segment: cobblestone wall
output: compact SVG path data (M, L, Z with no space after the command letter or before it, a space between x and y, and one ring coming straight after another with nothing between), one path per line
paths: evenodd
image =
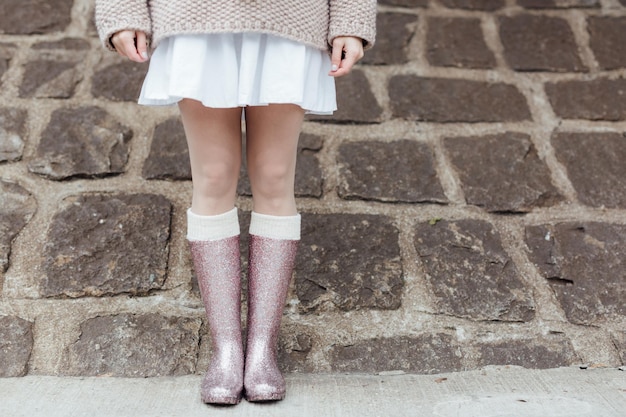
M297 182L298 203L304 220L303 239L280 340L282 364L286 371L359 372L403 371L425 373L471 369L496 363L541 368L586 363L616 366L626 361L626 138L626 0L386 0L380 2L378 45L350 77L339 80L340 110L333 119L308 119L302 135ZM99 47L92 21L91 0L1 0L0 15L0 376L35 374L140 376L179 375L203 371L209 357L203 313L184 240L185 216L191 190L184 138L175 108L142 108L133 103L146 67L126 62ZM247 214L252 207L245 175L240 184L239 207Z

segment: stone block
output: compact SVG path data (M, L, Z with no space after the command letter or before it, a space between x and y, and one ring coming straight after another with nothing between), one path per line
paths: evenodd
M19 89L19 96L22 98L48 98L67 99L73 96L77 85L82 79L82 75L76 66L75 62L67 61L45 60L36 60L28 62L24 66L24 74L22 82Z
M495 56L485 43L479 18L462 18L430 17L428 21L427 42L427 57L430 64L436 66L448 66L466 68L476 68L483 69L494 68L496 64Z
M330 360L332 372L364 372L371 373L389 371L401 371L424 374L430 374L459 371L463 369L461 350L455 338L447 334L440 333L415 336L402 336L386 338L375 338L356 342L347 346L333 345L330 350Z
M304 214L303 219L302 240L300 245L296 263L295 285L300 309L304 313L327 307L335 307L343 311L363 309L396 309L400 307L404 279L398 239L398 230L389 218L383 216L369 215L334 214L330 215Z
M534 302L531 296L532 290L523 280L510 256L503 249L498 231L490 223L480 220L467 219L456 221L443 220L418 224L415 231L415 247L433 292L438 313L477 320L506 321L526 322L532 320L535 314Z
M459 175L467 203L479 206L490 212L527 212L536 207L544 207L553 205L563 199L557 189L552 185L548 168L538 156L537 152L528 135L514 132L506 132L501 134L478 137L461 137L445 138L444 144L451 161Z
M150 152L144 163L142 174L145 179L191 180L191 169L189 159L189 153L183 126L179 118L175 117L157 125L154 131Z
M626 305L624 301L626 294L626 279L623 272L626 267L626 226L622 225L594 222L565 222L552 225L527 226L525 233L527 245L530 251L529 257L553 290L568 320L574 324L593 325L608 319L615 318L623 320L626 315Z
M26 135L26 123L27 111L15 108L0 108L0 162L11 162L20 160L22 158Z
M371 85L363 71L356 69L351 72L350 76L338 78L336 81L337 97L337 103L338 109L333 116L324 116L314 115L308 116L308 119L345 123L378 123L382 121L382 109L371 90Z
M429 0L379 0L378 3L384 5L404 7L410 7L408 8L419 7L427 7Z
M504 56L511 68L518 71L582 72L587 71L578 54L578 47L571 28L566 20L559 17L525 14L499 17L500 35L504 50Z
M452 8L457 8L470 10L493 11L500 9L506 4L506 0L441 0L442 4L447 7Z
M37 207L37 203L34 197L25 189L17 184L0 179L0 272L4 272L8 269L12 243L15 238L32 217L36 211Z
M80 107L78 108L61 108L53 112L49 123L43 133L36 152L36 156L29 164L30 171L55 180L61 180L74 177L99 177L118 174L124 171L129 152L128 141L133 137L130 129L122 125L112 116L104 110L98 107Z
M97 194L67 198L54 216L47 232L43 269L46 275L41 284L41 294L46 297L74 297L122 294L144 295L163 286L167 272L172 204L162 196L149 194L121 195Z
M589 80L580 80L565 81L545 84L545 89L556 115L565 119L576 119L618 121L626 120L626 102L623 98L626 94L626 80L622 78L610 79L604 78Z
M323 181L322 172L317 154L323 148L323 140L320 136L304 133L300 137L298 145L298 149L295 179L295 193L296 197L307 197L320 198L323 193ZM246 167L242 165L238 187L238 195L252 196L252 193Z
M314 367L307 361L309 353L311 352L314 345L314 340L308 331L302 331L301 329L293 328L285 331L281 331L281 335L279 340L278 355L278 362L280 367L283 372L315 372Z
M12 58L15 52L16 48L15 44L4 43L0 43L0 80L8 69Z
M13 377L18 377L26 375L28 371L28 364L31 354L33 346L33 323L15 316L5 316L0 318L0 378Z
M367 52L361 62L365 64L386 65L404 64L408 61L407 52L408 46L411 39L415 33L415 25L418 19L417 15L401 13L379 13L377 16L377 31L376 42L373 48Z
M517 0L517 4L523 7L531 9L546 9L569 8L597 8L601 6L600 0Z
M295 195L298 197L309 197L320 198L323 193L323 175L319 160L317 155L323 147L323 140L320 136L309 134L302 134L299 141L295 179Z
M38 42L33 45L29 54L31 58L25 63L23 78L19 88L19 96L23 98L48 98L65 99L73 97L77 86L83 80L83 73L82 62L84 62L85 54L90 48L89 42L81 38L64 38L59 40Z
M65 349L61 374L75 376L155 377L164 376L181 376L195 373L199 344L200 319L180 317L167 317L156 314L135 315L129 314L96 317L87 320L80 325L80 337Z
M97 71L92 78L92 95L97 98L102 98L118 102L123 101L129 101L134 102L138 99L142 84L148 69L146 64L135 63L130 61L123 62L110 65Z
M590 38L590 46L601 68L605 70L612 70L626 67L626 17L592 16L588 18L587 25Z
M64 30L71 23L71 9L75 0L2 0L2 7L0 15L0 33L4 33L14 35L26 35L51 33Z
M339 149L338 161L340 172L338 191L340 197L346 199L356 199L373 200L389 202L406 202L410 203L427 202L444 203L448 202L438 178L434 165L434 155L428 145L409 140L402 140L391 142L377 142L373 141L349 142L342 144Z
M461 79L433 78L426 78L413 75L397 75L392 77L389 83L389 92L393 116L420 121L433 122L501 122L530 120L531 116L526 100L516 87L510 84L485 82Z
M478 343L477 346L479 353L479 366L483 367L490 365L509 365L520 366L531 369L544 369L568 366L581 362L576 354L571 341L562 334L558 333L545 336L525 339L511 339L494 342Z
M552 141L557 159L566 167L569 178L577 193L578 199L584 204L595 207L626 208L626 166L624 162L626 155L626 138L621 134L614 132L562 132L553 134Z

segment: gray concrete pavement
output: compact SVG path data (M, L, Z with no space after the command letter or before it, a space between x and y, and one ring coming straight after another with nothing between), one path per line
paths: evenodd
M400 375L294 374L288 375L288 395L284 401L270 404L253 404L245 402L233 407L206 406L200 402L198 388L200 377L196 376L138 379L101 377L97 378L74 378L39 376L0 379L0 417L77 417L81 416L98 417L187 417L221 415L232 416L364 417L369 416L470 417L626 417L626 373L615 368L582 370L575 367L546 370L531 370L515 367L490 367L483 370L433 375Z

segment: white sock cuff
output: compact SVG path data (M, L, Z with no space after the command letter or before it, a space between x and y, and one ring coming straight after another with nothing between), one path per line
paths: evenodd
M240 231L237 208L236 207L231 210L222 214L210 216L204 216L195 214L189 208L187 211L187 239L195 241L208 241L219 240L239 235Z
M276 216L261 214L252 211L251 215L250 228L249 233L253 235L276 239L287 240L300 240L301 217L300 213L294 216Z

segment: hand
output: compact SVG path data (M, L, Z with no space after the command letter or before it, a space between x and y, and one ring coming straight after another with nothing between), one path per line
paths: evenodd
M328 75L338 77L348 74L351 70L355 63L363 57L363 43L361 39L357 37L343 36L334 38L332 45L332 55L331 60L332 64L332 68Z
M123 30L114 34L111 38L111 42L112 44L120 55L126 57L135 62L144 62L148 60L147 43L147 37L145 33L141 31Z

